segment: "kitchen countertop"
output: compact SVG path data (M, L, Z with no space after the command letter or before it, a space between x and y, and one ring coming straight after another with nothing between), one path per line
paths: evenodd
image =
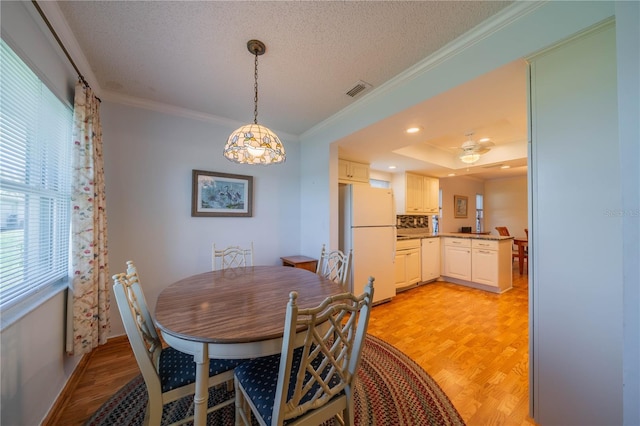
M459 238L474 239L497 240L504 240L513 239L513 236L509 236L491 235L492 234L484 235L480 234L460 233L440 233L439 235L442 237L450 237Z
M429 232L424 232L426 233L405 234L399 234L397 235L397 239L398 241L405 240L417 239L430 238L435 238L440 236L440 235Z
M397 240L401 241L402 240L418 239L427 238L432 238L440 236L436 233L434 233L427 228L397 228Z
M406 240L427 238L448 237L472 239L501 240L513 239L513 236L503 236L486 234L456 233L434 233L429 231L425 231L417 229L412 229L408 230L404 229L398 229L397 234L397 241Z

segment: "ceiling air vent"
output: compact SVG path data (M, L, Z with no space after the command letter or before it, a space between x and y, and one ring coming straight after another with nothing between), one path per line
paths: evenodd
M364 81L360 80L350 89L345 94L351 97L355 97L364 91L372 87L372 85Z

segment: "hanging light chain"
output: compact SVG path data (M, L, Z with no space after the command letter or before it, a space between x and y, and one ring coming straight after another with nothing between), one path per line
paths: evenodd
M258 124L257 118L258 114L258 52L256 49L255 54L255 60L254 83L254 124Z

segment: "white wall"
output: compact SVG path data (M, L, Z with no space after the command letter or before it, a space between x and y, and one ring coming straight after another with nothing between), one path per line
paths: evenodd
M110 274L124 271L126 260L133 260L138 268L149 307L153 311L159 291L180 278L211 270L212 242L223 246L235 243L254 241L254 264L271 265L281 264L279 257L300 253L299 165L300 159L298 144L282 139L288 156L284 164L267 167L235 164L223 157L222 150L228 136L235 128L209 122L167 115L153 111L104 102L101 109L103 129L109 244ZM193 169L253 176L253 217L191 217L191 186ZM112 319L112 336L125 333L114 303ZM318 256L320 245L310 254Z
M537 423L553 425L623 425L623 321L621 179L619 160L615 38L615 24L610 24L534 57L531 62L532 153L531 158L532 198L532 228L530 234L532 317L532 384L536 403L534 407Z
M484 194L484 181L475 178L463 177L454 177L440 178L440 188L442 192L442 217L439 223L440 232L446 233L451 232L459 232L461 227L470 227L475 231L476 198L476 194ZM468 211L467 218L454 218L454 195L466 196L468 199ZM484 207L486 209L486 201Z
M618 129L619 133L621 188L622 197L621 210L628 213L622 217L623 242L622 246L623 298L623 377L625 389L623 394L624 420L625 425L640 425L640 419L640 334L640 253L640 221L637 216L640 211L640 127L637 120L640 115L639 95L640 91L640 8L640 2L616 2L616 37L618 108Z
M517 177L487 180L484 184L484 196L485 230L497 235L496 226L506 226L512 236L518 237L525 236L524 228L528 228L528 207L527 176Z

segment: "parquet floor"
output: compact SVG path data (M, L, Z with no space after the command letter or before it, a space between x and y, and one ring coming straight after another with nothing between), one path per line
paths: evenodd
M422 366L441 386L468 425L536 425L528 416L528 275L519 275L515 262L513 289L499 295L444 282L434 282L398 294L391 302L373 308L367 332L383 339L398 348Z
M528 275L519 276L516 261L514 271L514 289L499 295L443 282L434 282L398 294L392 301L373 307L368 332L396 346L423 367L442 387L469 426L482 425L503 425L507 426L536 425L528 416ZM69 389L60 397L60 410L54 410L43 425L81 425L113 394L139 372L135 359L125 338L115 338L92 353L74 389Z

